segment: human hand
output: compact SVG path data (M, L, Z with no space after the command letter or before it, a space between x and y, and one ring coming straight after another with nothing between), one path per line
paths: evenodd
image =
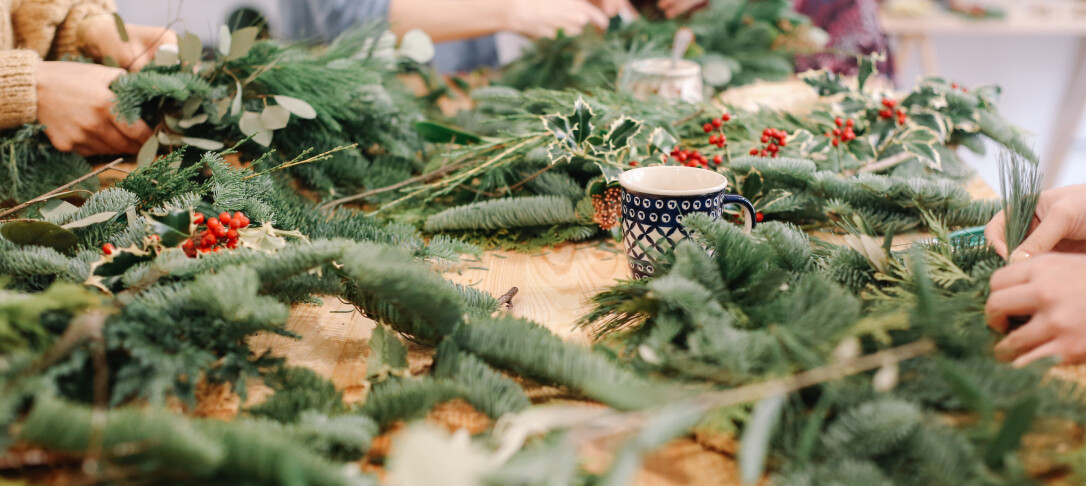
M584 27L590 24L602 29L606 29L609 22L607 15L598 8L583 0L510 0L510 29L526 36L535 38L556 36L558 31L562 30L567 35L574 36L580 34Z
M995 347L996 356L1001 360L1013 361L1013 366L1023 366L1033 361L1048 357L1059 357L1064 364L1086 362L1086 293L1086 255L1050 253L1009 265L993 273L990 281L991 291L985 310L989 325L1001 333L1007 330L1009 316L1031 316L1026 324L1013 331Z
M1029 236L1019 245L1009 260L1015 262L1049 251L1086 253L1086 184L1082 184L1045 191L1040 195L1033 223L1031 224ZM992 244L999 255L1007 259L1007 246L1005 238L1005 215L1001 210L988 224L985 230L985 237Z
M611 18L624 12L628 12L631 14L636 15L636 9L630 4L629 0L588 0L609 18Z
M708 5L708 0L658 0L657 7L664 12L665 16L670 19L694 10Z
M151 130L142 120L130 125L118 119L112 111L115 96L109 86L115 78L126 73L121 69L92 64L68 62L41 62L36 69L38 118L39 123L46 126L45 133L55 147L62 151L74 151L82 155L123 154L137 153L143 143L153 134Z
M150 62L162 44L179 44L177 33L165 28L126 24L129 42L122 41L118 32L113 17L108 15L99 15L87 19L83 27L83 36L84 48L90 56L99 61L111 56L119 65L131 72L137 71Z

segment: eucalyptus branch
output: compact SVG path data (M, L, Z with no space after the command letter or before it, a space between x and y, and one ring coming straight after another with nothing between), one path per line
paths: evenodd
M48 192L0 213L0 218L16 213L21 210L38 203L43 202L56 195L88 179L111 169L114 169L117 164L123 162L123 158L117 158L111 162L80 177Z

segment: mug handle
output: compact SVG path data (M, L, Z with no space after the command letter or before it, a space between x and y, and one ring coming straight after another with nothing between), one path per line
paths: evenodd
M741 208L744 214L744 232L749 233L751 232L756 222L755 214L756 214L753 204L747 199L740 195L734 194L725 194L723 198L722 204L737 203L741 205Z

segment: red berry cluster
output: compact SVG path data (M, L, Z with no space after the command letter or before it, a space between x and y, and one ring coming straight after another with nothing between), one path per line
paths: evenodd
M881 102L884 108L878 112L879 117L883 119L891 119L895 117L895 113L894 109L897 105L897 101L889 98L883 98ZM896 111L896 120L899 125L903 125L907 118L907 114L904 109L898 108Z
M705 155L696 150L685 150L677 147L671 151L670 156L684 166L689 167L696 167L700 166L705 168L709 168L710 159ZM722 156L716 155L711 160L714 165L720 165L723 161Z
M967 87L962 86L960 89L963 93L968 93L969 91ZM951 86L952 89L959 89L959 87L960 86L956 83L952 83Z
M206 219L206 230L197 232L193 238L187 239L182 243L182 248L189 257L195 257L197 253L218 252L224 247L231 249L236 248L238 243L238 236L237 229L248 227L250 223L249 218L239 211L232 216L227 212L221 213L218 218L212 217ZM197 225L205 224L205 216L201 213L196 213L193 222Z
M832 137L832 145L835 147L842 143L846 143L856 138L853 128L855 124L855 120L851 118L844 120L840 116L834 119L836 127L830 132L826 132L825 137Z
M708 144L723 148L727 143L727 138L722 129L724 123L730 121L731 117L729 113L723 113L720 118L715 118L704 124L703 127L704 132L711 134L708 140ZM715 131L718 133L711 133Z
M788 133L782 129L766 128L763 132L760 140L765 146L760 149L756 147L751 149L749 153L753 156L770 157L777 158L779 149L787 145L786 140Z

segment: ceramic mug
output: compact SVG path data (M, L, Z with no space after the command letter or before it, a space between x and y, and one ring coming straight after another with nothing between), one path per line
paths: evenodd
M656 166L633 169L625 172L618 178L623 190L621 203L623 243L633 278L651 277L655 270L656 263L653 255L665 254L671 251L678 242L690 236L681 223L684 216L694 213L705 213L714 219L721 218L725 204L739 204L744 215L744 231L750 232L755 223L755 211L751 202L740 195L726 193L727 180L723 175L707 169L676 166Z

